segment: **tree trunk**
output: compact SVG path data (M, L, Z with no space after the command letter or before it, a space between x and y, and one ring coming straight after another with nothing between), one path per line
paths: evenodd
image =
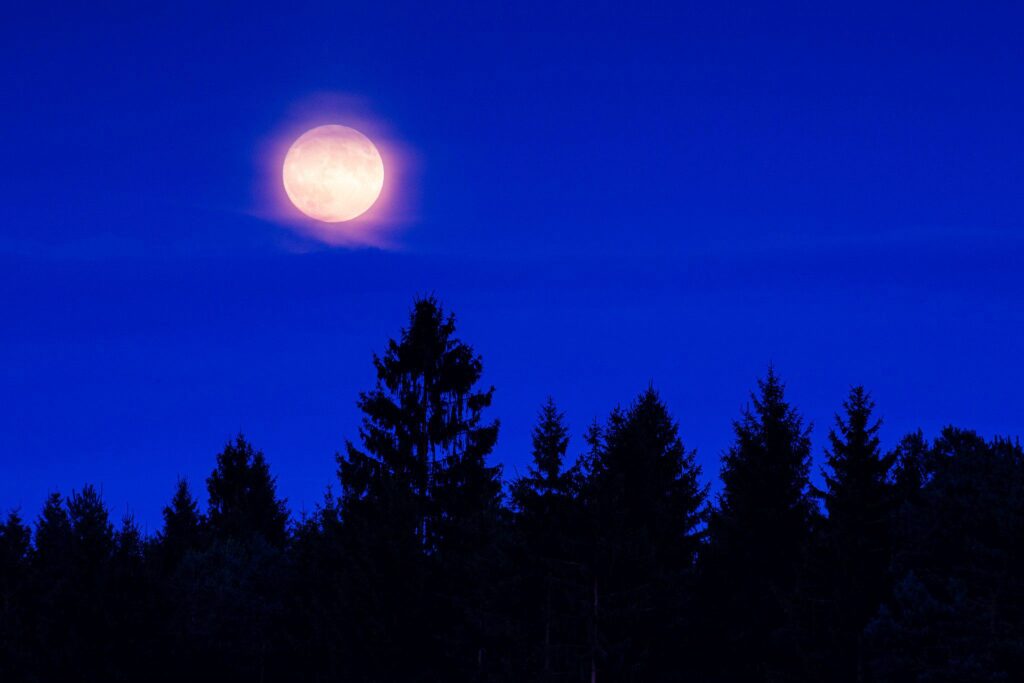
M597 683L597 648L598 626L599 592L597 577L593 581L593 603L591 637L591 650L590 654L591 664L591 683Z
M545 680L550 680L550 675L551 671L550 664L551 632L551 589L550 580L547 579L545 589L544 638L544 666Z

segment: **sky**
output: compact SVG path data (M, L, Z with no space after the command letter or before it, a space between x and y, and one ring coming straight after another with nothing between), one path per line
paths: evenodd
M529 463L530 427L549 394L565 410L577 454L584 428L654 383L713 487L734 421L771 363L813 429L815 457L820 465L827 429L851 385L864 384L878 403L884 447L919 427L929 436L951 423L989 435L1024 432L1024 278L1024 8L1018 3L524 3L498 3L21 3L0 23L0 141L0 509L16 507L34 519L47 493L97 484L117 517L130 513L152 533L180 475L200 491L222 445L240 430L264 451L294 512L311 511L335 476L334 454L358 434L357 394L374 386L372 356L400 331L416 295L434 294L457 316L459 335L481 354L502 432L494 456L511 478ZM391 149L389 244L323 245L270 211L281 147L305 128L324 123L353 124Z

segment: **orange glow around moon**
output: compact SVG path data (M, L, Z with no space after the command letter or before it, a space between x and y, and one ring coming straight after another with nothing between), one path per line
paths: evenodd
M292 203L307 216L320 221L334 223L352 220L364 213L377 201L383 187L384 171L382 158L374 143L357 130L341 125L324 125L312 129L303 134L291 145L285 157L283 167L283 181L285 190Z

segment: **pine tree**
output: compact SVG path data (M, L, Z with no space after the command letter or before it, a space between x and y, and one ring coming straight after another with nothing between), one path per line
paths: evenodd
M115 661L110 663L110 680L131 683L147 676L152 660L152 655L155 644L153 636L162 625L154 612L153 586L150 581L145 562L146 541L133 516L129 514L123 517L121 526L115 533L111 573L107 604L112 623L111 639L118 649Z
M33 562L35 572L44 575L44 580L50 580L48 575L69 565L72 539L71 522L64 504L63 497L55 492L48 495L36 524L34 543Z
M165 514L165 526L160 541L161 549L179 555L176 562L164 557L162 610L168 629L164 634L166 661L163 667L169 680L200 676L206 679L272 680L281 673L284 640L281 633L288 586L287 562L288 516L286 501L277 497L276 482L264 455L240 435L216 456L216 466L207 479L208 517L203 521L187 486L180 481Z
M586 587L581 580L581 513L578 496L579 480L577 467L565 467L564 461L570 438L563 416L551 398L542 407L532 435L532 462L525 476L520 477L511 484L511 501L516 512L516 523L521 545L517 575L519 586L517 603L514 607L518 615L521 645L517 661L523 676L530 676L542 681L565 680L578 666L578 650L583 639L580 605L585 604Z
M601 652L596 668L599 679L629 681L676 680L679 673L680 647L687 592L691 588L706 495L693 451L686 450L679 437L677 425L653 387L641 394L627 411L614 410L597 439L583 496L595 535L590 559L593 597L598 613L595 636Z
M893 498L888 480L896 454L880 455L878 435L880 422L872 418L874 403L862 387L853 387L844 405L845 417L836 415L834 428L829 433L831 448L825 451L828 471L824 473L827 488L821 494L828 512L825 528L828 584L831 589L828 601L832 608L828 613L828 629L832 636L832 651L829 657L830 679L856 681L863 675L861 635L870 618L875 614L887 591L888 567L891 557L890 526Z
M179 563L187 552L197 550L200 544L203 520L197 502L191 492L187 480L179 478L171 502L163 509L164 526L158 537L158 545L162 559L167 567L171 567Z
M33 546L30 556L32 583L32 609L34 613L35 633L30 644L30 658L38 660L38 678L56 680L63 676L72 676L75 653L71 650L72 635L78 627L77 614L68 614L68 608L76 600L73 575L74 563L72 552L73 542L71 522L62 496L56 492L49 494L36 521ZM39 659L48 650L51 656Z
M97 680L110 677L110 672L118 660L112 655L117 645L114 638L116 617L110 610L112 593L117 588L113 585L112 566L115 548L115 532L109 518L109 512L98 490L92 485L87 485L67 498L66 505L71 528L71 551L68 561L69 592L57 607L71 623L80 625L69 635L64 648L75 668L84 680Z
M549 494L559 496L572 495L573 471L564 467L564 461L569 442L568 428L564 425L564 414L559 411L553 399L549 397L542 407L532 434L532 462L526 476L518 478L513 486L513 502L520 508L534 496L544 496Z
M0 571L5 572L1 575L5 578L16 575L27 569L28 555L31 539L31 530L24 524L18 511L12 509L0 526ZM6 591L2 595L7 596Z
M127 567L142 562L144 551L144 541L142 533L137 524L133 515L127 514L122 519L122 523L115 535L115 558Z
M924 437L922 432L919 430L903 437L889 456L893 461L892 482L894 486L897 499L902 503L916 498L920 491L928 481L932 473L932 466L929 443Z
M68 516L71 523L74 560L81 570L99 575L106 567L112 557L115 545L115 532L109 518L109 513L99 493L93 485L86 485L81 492L73 492L67 502Z
M908 500L901 512L904 522L893 564L897 580L893 593L866 630L870 681L1008 681L1024 679L1024 507L1024 451L1019 442L998 438L988 442L974 432L946 427L923 458L928 462L922 488ZM924 440L913 439L901 454L913 453L911 463L923 454L915 452Z
M803 560L813 522L814 507L809 488L810 447L809 428L785 399L784 386L772 368L759 384L759 394L752 396L753 404L734 425L736 440L724 457L721 475L724 486L710 521L711 542L704 565L705 616L708 622L708 663L717 673L714 680L780 680L798 676L803 667L800 655L799 595Z
M346 626L353 616L346 613L346 564L349 558L344 542L337 502L329 487L322 501L311 514L303 515L295 526L289 548L291 570L291 584L288 594L285 634L289 644L292 679L321 680L337 680L342 678L349 658L345 650Z
M221 539L245 540L257 535L275 547L282 547L286 541L288 515L285 501L277 498L276 480L271 474L263 453L254 449L240 434L233 443L227 443L221 453L217 455L217 465L207 480L209 499L209 524L214 535ZM188 505L187 501L181 501L184 506Z
M390 341L384 355L373 358L377 373L377 387L360 395L358 405L364 416L360 432L362 448L350 443L338 462L342 491L340 507L352 553L355 609L363 617L376 621L383 631L379 639L409 648L413 655L362 648L362 658L377 660L364 675L379 678L423 677L422 658L436 657L439 650L454 671L479 670L490 664L484 643L489 636L475 577L484 577L480 567L474 566L494 539L500 515L500 468L488 466L485 461L497 438L498 423L483 423L482 413L491 403L493 389L477 390L483 364L472 348L455 337L455 322L432 297L415 301L408 326L397 340ZM428 579L431 594L455 606L442 613L429 608L425 601ZM444 635L429 646L432 629ZM438 617L452 615L448 623L436 624ZM374 594L377 604L363 601ZM427 579L429 563L435 578Z
M425 550L434 550L442 540L444 519L452 517L449 510L439 510L434 497L447 494L458 505L456 492L439 493L442 489L461 487L464 483L477 484L469 491L479 499L465 502L474 509L494 504L500 491L499 468L487 467L484 460L493 448L497 435L497 423L482 424L482 411L491 404L493 388L483 391L474 389L482 373L482 362L470 347L455 337L455 321L433 297L415 301L408 328L402 330L400 341L390 340L386 354L373 357L378 377L376 389L361 394L357 406L365 414L360 432L363 450L349 442L345 457L339 457L339 474L342 485L342 505L356 505L361 498L373 499L387 495L408 495L416 522L416 532Z
M0 680L26 680L31 670L28 631L33 622L29 597L30 579L29 556L31 537L31 531L23 522L17 511L11 511L0 525Z
M194 579L209 556L203 553L210 547L204 536L204 518L186 480L179 477L170 501L162 510L164 525L151 544L152 569L157 578L153 596L155 620L153 631L158 634L159 644L156 653L163 675L159 680L179 680L193 675L195 670L188 663L197 660L197 653L201 648L200 639L193 631L197 622L196 615L204 613L201 603L194 597L200 582Z

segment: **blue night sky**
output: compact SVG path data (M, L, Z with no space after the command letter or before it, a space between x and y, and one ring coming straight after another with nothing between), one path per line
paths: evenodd
M529 459L529 433L538 407L549 393L565 408L579 453L583 428L654 381L711 481L749 391L773 362L814 430L816 458L833 414L854 382L871 389L884 418L883 445L920 426L929 436L949 422L991 434L1022 432L1024 303L1024 12L1019 3L682 3L658 7L640 3L274 3L274 8L202 2L71 8L48 2L6 13L0 29L0 132L0 508L18 506L32 519L47 492L99 484L117 517L130 510L151 532L179 474L200 488L222 444L240 429L265 451L293 510L311 509L334 476L334 453L358 433L357 393L373 385L372 355L400 330L415 294L435 293L458 317L461 336L481 352L503 430L495 456L511 475ZM367 122L404 149L404 172L389 189L405 208L391 248L341 248L318 244L264 213L268 152L296 125L341 112L339 123Z

